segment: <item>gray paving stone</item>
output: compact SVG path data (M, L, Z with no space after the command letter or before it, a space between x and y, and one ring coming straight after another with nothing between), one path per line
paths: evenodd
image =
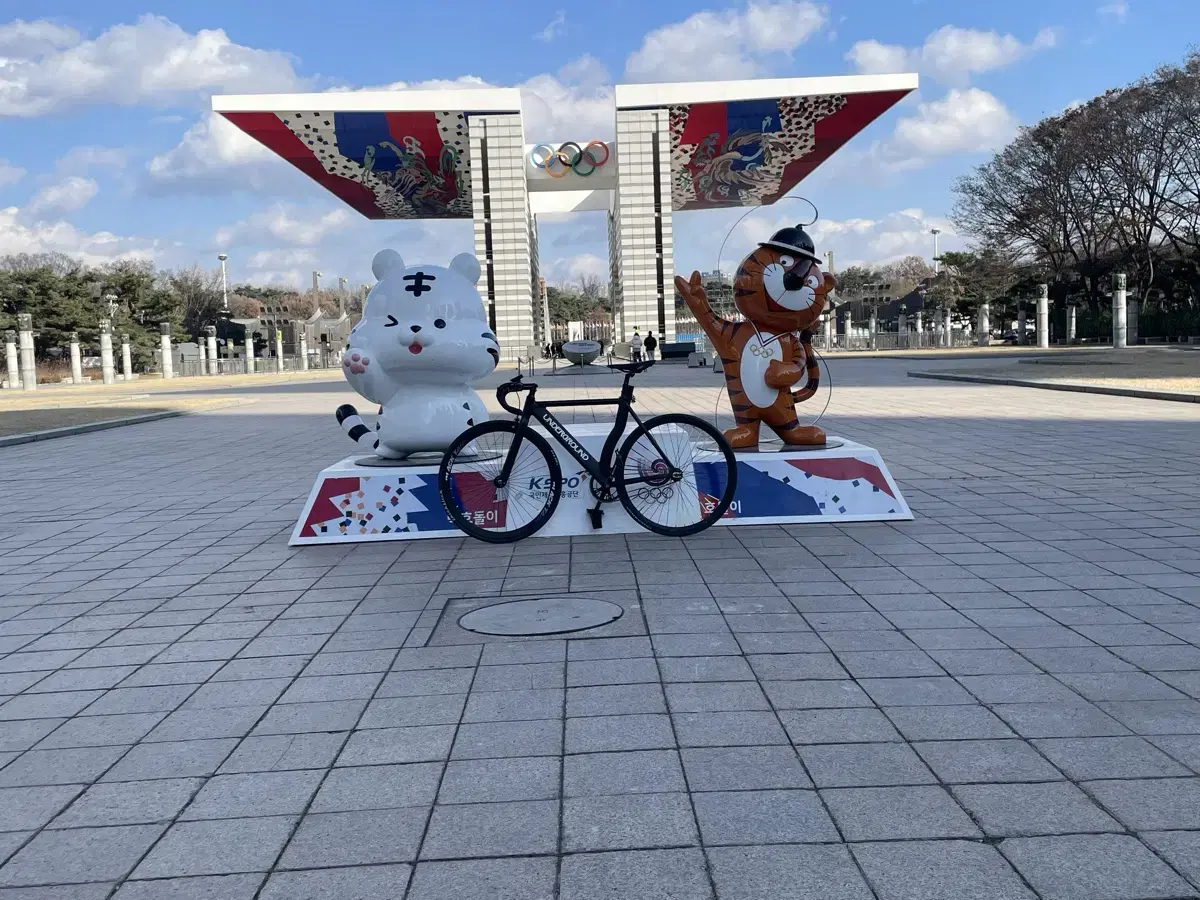
M788 738L773 712L716 712L712 713L690 713L672 714L671 718L680 747L752 746L776 744L787 744Z
M778 654L759 654L747 657L757 677L763 681L774 680L794 681L814 679L847 679L848 674L832 653L780 653Z
M749 681L754 680L754 675L747 661L743 657L723 656L710 656L706 657L668 657L657 660L663 683L678 682L698 682Z
M301 770L297 771L220 775L210 778L181 816L181 820L215 819L260 816L277 816L301 813L305 809L325 774L319 770Z
M1151 830L1200 829L1200 778L1180 778L1174 779L1106 780L1088 782L1084 785L1087 791L1123 823L1135 831Z
M670 718L666 715L642 714L643 715L602 716L571 718L566 721L565 748L566 753L579 753L673 748L676 744Z
M872 701L881 706L945 705L973 703L974 698L951 677L914 677L910 678L881 678L861 679L858 683Z
M4 831L0 833L0 866L25 843L28 838L32 836L32 831Z
M648 849L697 844L695 823L687 793L655 793L570 798L563 801L563 851L567 852L627 849Z
M826 641L830 640L827 634L825 640L810 632L759 632L757 633L738 633L735 637L743 652L749 654L823 653L829 650Z
M442 774L442 764L430 763L339 768L329 773L313 800L309 810L314 813L347 811L419 806L426 807L432 804L438 789L438 781Z
M665 688L668 705L672 713L689 713L769 710L770 706L758 685L752 682L706 682L702 683L683 683L669 684Z
M280 701L281 695L291 682L289 678L261 678L219 682L210 682L199 687L184 703L181 709L213 709L244 706L259 707Z
M59 750L29 750L0 770L0 787L10 787L32 785L52 785L90 782L96 779L127 751L128 747L99 747Z
M8 700L0 706L0 721L9 720L66 717L73 716L99 699L106 692L100 691L69 691L63 692L19 695Z
M1018 734L1027 738L1119 736L1129 734L1129 729L1095 705L1077 699L1069 702L993 704L992 709L999 716Z
M253 735L289 734L346 731L355 727L362 715L365 721L363 710L367 700L326 701L294 704L275 704L253 728ZM386 727L383 723L375 727Z
M474 676L474 668L452 668L417 671L394 672L386 676L379 686L376 696L381 698L392 697L413 697L444 694L465 694L469 689Z
M320 870L279 872L271 875L259 896L259 900L367 900L403 900L412 868L404 863L364 867L333 868Z
M526 664L562 663L567 657L567 640L536 640L533 641L499 642L485 645L480 661L482 666Z
M1200 775L1200 735L1179 735L1177 736L1151 736L1148 740L1156 746L1196 772Z
M821 790L820 795L828 807L847 841L864 841L887 839L902 839L975 837L981 834L969 817L943 788L932 786L907 786L899 787L843 788Z
M347 734L342 732L306 734L258 736L245 737L219 770L221 774L280 771L327 768L332 765L347 738Z
M267 709L260 706L243 706L221 709L177 710L169 715L146 736L145 741L189 741L218 738L239 738L247 734Z
M812 783L793 749L785 746L688 748L680 752L689 788L692 792L786 789L811 788Z
M740 655L742 651L733 634L654 634L652 638L654 655L661 657L681 657L727 655ZM632 638L615 640L640 640Z
M1078 788L1066 781L1030 784L959 785L952 789L954 796L973 816L989 836L1012 836L1121 831L1123 827L1098 807Z
M1006 724L987 709L979 705L959 705L955 706L888 706L884 711L904 737L911 741L924 740L955 740L1014 737L1014 733Z
M121 745L131 744L142 738L165 717L166 713L133 713L127 714L92 716L78 716L66 722L36 745L38 749L56 749Z
M567 659L572 660L607 659L646 657L654 655L649 637L632 637L604 638L580 640L571 640L567 642Z
M852 851L880 900L1033 900L1035 895L1026 888L1014 870L994 847L963 841L913 841L907 842L873 843L854 845Z
M437 796L438 802L445 804L477 803L553 799L559 797L560 762L552 757L542 756L451 761L446 767Z
M170 822L184 807L203 782L198 777L147 781L102 783L92 786L64 812L55 818L51 827L60 828L146 824L158 822Z
M1097 705L1108 714L1141 735L1177 734L1200 734L1200 702L1187 699L1182 700L1101 702Z
M607 659L603 660L576 660L568 663L566 677L568 687L654 682L659 681L658 667L654 659Z
M794 846L718 847L707 851L716 888L722 900L761 900L768 897L772 900L873 900L873 895L846 848L831 846Z
M784 710L778 714L792 742L798 745L807 744L830 744L857 741L881 741L898 740L900 736L881 711L873 708L852 708L848 709L824 709Z
M422 862L417 865L413 878L409 900L555 900L556 863L552 858L527 858L523 859L496 859L435 862ZM389 895L381 893L362 900L389 900ZM401 894L397 893L395 899L400 900ZM277 900L285 900L282 895Z
M562 860L559 900L628 900L633 897L660 900L710 900L713 896L702 853L696 848L632 851L572 855Z
M263 874L239 874L150 880L125 882L113 897L113 900L253 900L263 880Z
M104 776L103 781L131 781L160 778L203 776L212 775L238 743L236 739L203 739L173 742L143 743L135 746L114 766Z
M813 745L800 747L800 756L817 787L881 786L931 784L936 782L934 775L906 743L854 743Z
M1133 736L1121 737L1070 738L1034 740L1034 746L1070 778L1076 780L1171 777L1191 774L1187 769L1142 738Z
M1061 775L1035 751L1033 747L1021 740L1002 740L934 741L913 743L913 747L941 780L948 783L969 783L1045 781L1062 779Z
M1135 838L1124 835L1062 835L1053 837L1012 838L999 845L1002 852L1043 897L1055 900L1148 900L1152 898L1172 898L1193 895L1192 887Z
M566 696L566 713L568 717L654 713L665 713L667 709L662 686L657 683L568 688Z
M837 832L813 790L762 790L758 791L710 792L693 794L693 800L705 846L810 842L837 840Z
M565 665L561 662L550 663L530 663L480 666L472 687L473 691L525 690L543 688L562 688L565 683Z
M421 851L421 859L456 859L478 857L522 856L555 853L558 842L559 800L438 806L434 810Z
M165 825L137 825L132 826L106 827L42 831L12 857L0 870L0 886L14 886L48 884L56 885L118 880L124 878L164 830Z
M481 656L482 647L477 645L467 645L455 647L439 647L404 649L401 650L392 666L392 671L403 671L450 668L473 667L478 663Z
M337 759L337 765L346 766L420 762L444 759L448 756L455 730L453 725L438 726L418 726L402 728L382 728L352 733Z
M566 756L563 762L563 790L566 797L591 797L624 794L679 792L687 790L678 753L673 750L654 750L610 753L598 753ZM557 765L553 772L557 778Z
M459 727L451 755L455 759L475 759L536 756L556 756L562 754L563 724L559 719L466 724Z
M1172 865L1177 870L1200 888L1200 831L1163 831L1161 832L1144 832L1139 836Z
M558 718L563 715L564 693L562 689L543 689L496 691L471 693L461 720L468 723L481 722L516 721L534 719Z
M943 669L926 652L919 650L896 650L892 651L844 651L837 654L838 659L854 678L881 678L931 676L940 676L945 674Z
M71 802L83 789L83 785L61 785L53 786L0 788L0 832L35 830L41 828Z
M415 857L428 816L428 809L421 806L380 810L367 810L309 814L304 817L279 862L279 869L300 869L351 866L364 866L385 863L411 862Z
M781 710L862 707L872 707L872 701L856 682L848 680L809 680L805 681L765 681L762 686L774 707Z
M1024 649L1021 654L1038 666L1050 673L1080 673L1133 672L1133 666L1111 651L1100 647L1084 647L1078 648ZM1120 648L1122 653L1127 651L1164 650L1176 648L1136 648Z

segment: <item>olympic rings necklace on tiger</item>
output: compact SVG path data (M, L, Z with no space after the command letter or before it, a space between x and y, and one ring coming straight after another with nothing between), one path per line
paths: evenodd
M551 145L543 143L534 146L528 156L535 167L544 170L552 178L563 178L569 170L581 177L588 177L609 160L610 151L606 143L600 140L593 140L583 147L574 141L563 142L556 151ZM603 151L603 157L598 157L595 149ZM589 167L585 170L580 169L581 164L585 164ZM573 151L573 155L568 155L568 147ZM555 168L556 162L562 168Z

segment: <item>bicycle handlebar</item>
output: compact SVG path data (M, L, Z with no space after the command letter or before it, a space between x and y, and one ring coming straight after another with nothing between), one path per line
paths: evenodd
M496 395L499 403L505 410L515 415L521 415L523 411L520 408L511 406L506 402L506 397L511 393L519 392L525 390L532 390L536 388L536 384L530 383L522 383L522 378L520 374L513 379L498 386Z

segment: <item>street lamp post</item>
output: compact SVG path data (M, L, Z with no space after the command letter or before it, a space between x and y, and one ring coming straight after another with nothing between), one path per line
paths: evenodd
M226 262L229 256L223 252L217 255L221 265L223 302L222 309L224 313L229 313Z
M321 272L314 270L312 273L312 290L315 295L319 290L319 280L322 276Z
M939 272L939 268L940 258L938 250L938 237L942 230L937 228L932 228L931 231L934 241L934 251L933 255L934 273L936 276Z

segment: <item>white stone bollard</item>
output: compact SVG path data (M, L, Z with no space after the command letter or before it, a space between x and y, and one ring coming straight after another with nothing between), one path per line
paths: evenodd
M245 339L245 347L246 369L246 374L253 374L255 370L255 362L253 336L248 333Z
M977 333L978 346L982 347L986 347L990 346L990 305L987 301L979 304L978 310Z
M174 377L172 347L169 322L160 322L160 343L162 363L162 377L165 379L170 379Z
M121 333L121 360L123 380L130 383L133 379L130 338L127 333Z
M1114 349L1122 349L1127 347L1127 314L1126 275L1122 273L1114 273L1113 278L1112 309L1112 339Z
M308 350L306 333L302 327L298 328L299 342L299 363L301 371L309 371L309 365Z
M219 374L219 370L217 350L216 326L206 326L205 331L207 347L208 363L208 374L214 376Z
M900 312L898 315L897 325L898 347L902 341L905 347L907 345L907 330L908 326L906 313Z
M915 326L916 338L916 344L917 348L921 348L922 336L924 328L923 313L922 309L916 312L916 322Z
M71 332L70 337L69 348L72 383L78 385L83 383L83 379L79 336L78 332Z
M283 343L282 330L277 328L275 331L275 366L276 372L284 372Z
M834 324L832 312L827 312L822 315L823 325L823 335L824 349L831 350L833 346Z
M1049 345L1049 301L1047 284L1039 284L1038 289L1038 294L1036 314L1036 332L1037 346L1042 349L1047 349Z
M20 366L18 361L17 340L16 331L8 330L5 335L5 352L7 371L7 383L9 389L18 389L21 385Z
M110 319L101 319L99 323L99 337L101 361L102 379L103 384L112 384L116 382L114 366L112 338L112 325Z
M873 308L870 314L868 328L868 346L870 350L877 350L877 338L876 336L878 328L877 310Z
M847 351L851 349L852 321L851 310L848 308L844 311L842 324L843 348Z
M207 367L206 352L206 344L202 337L197 339L198 359L198 370L196 374L200 376L205 375Z
M37 390L36 360L32 320L32 316L28 314L18 314L20 377L22 388L28 391Z
M944 346L948 348L952 346L952 333L951 311L948 307L944 311Z
M1077 306L1073 303L1067 307L1067 339L1069 343L1073 343L1076 339L1077 325Z

